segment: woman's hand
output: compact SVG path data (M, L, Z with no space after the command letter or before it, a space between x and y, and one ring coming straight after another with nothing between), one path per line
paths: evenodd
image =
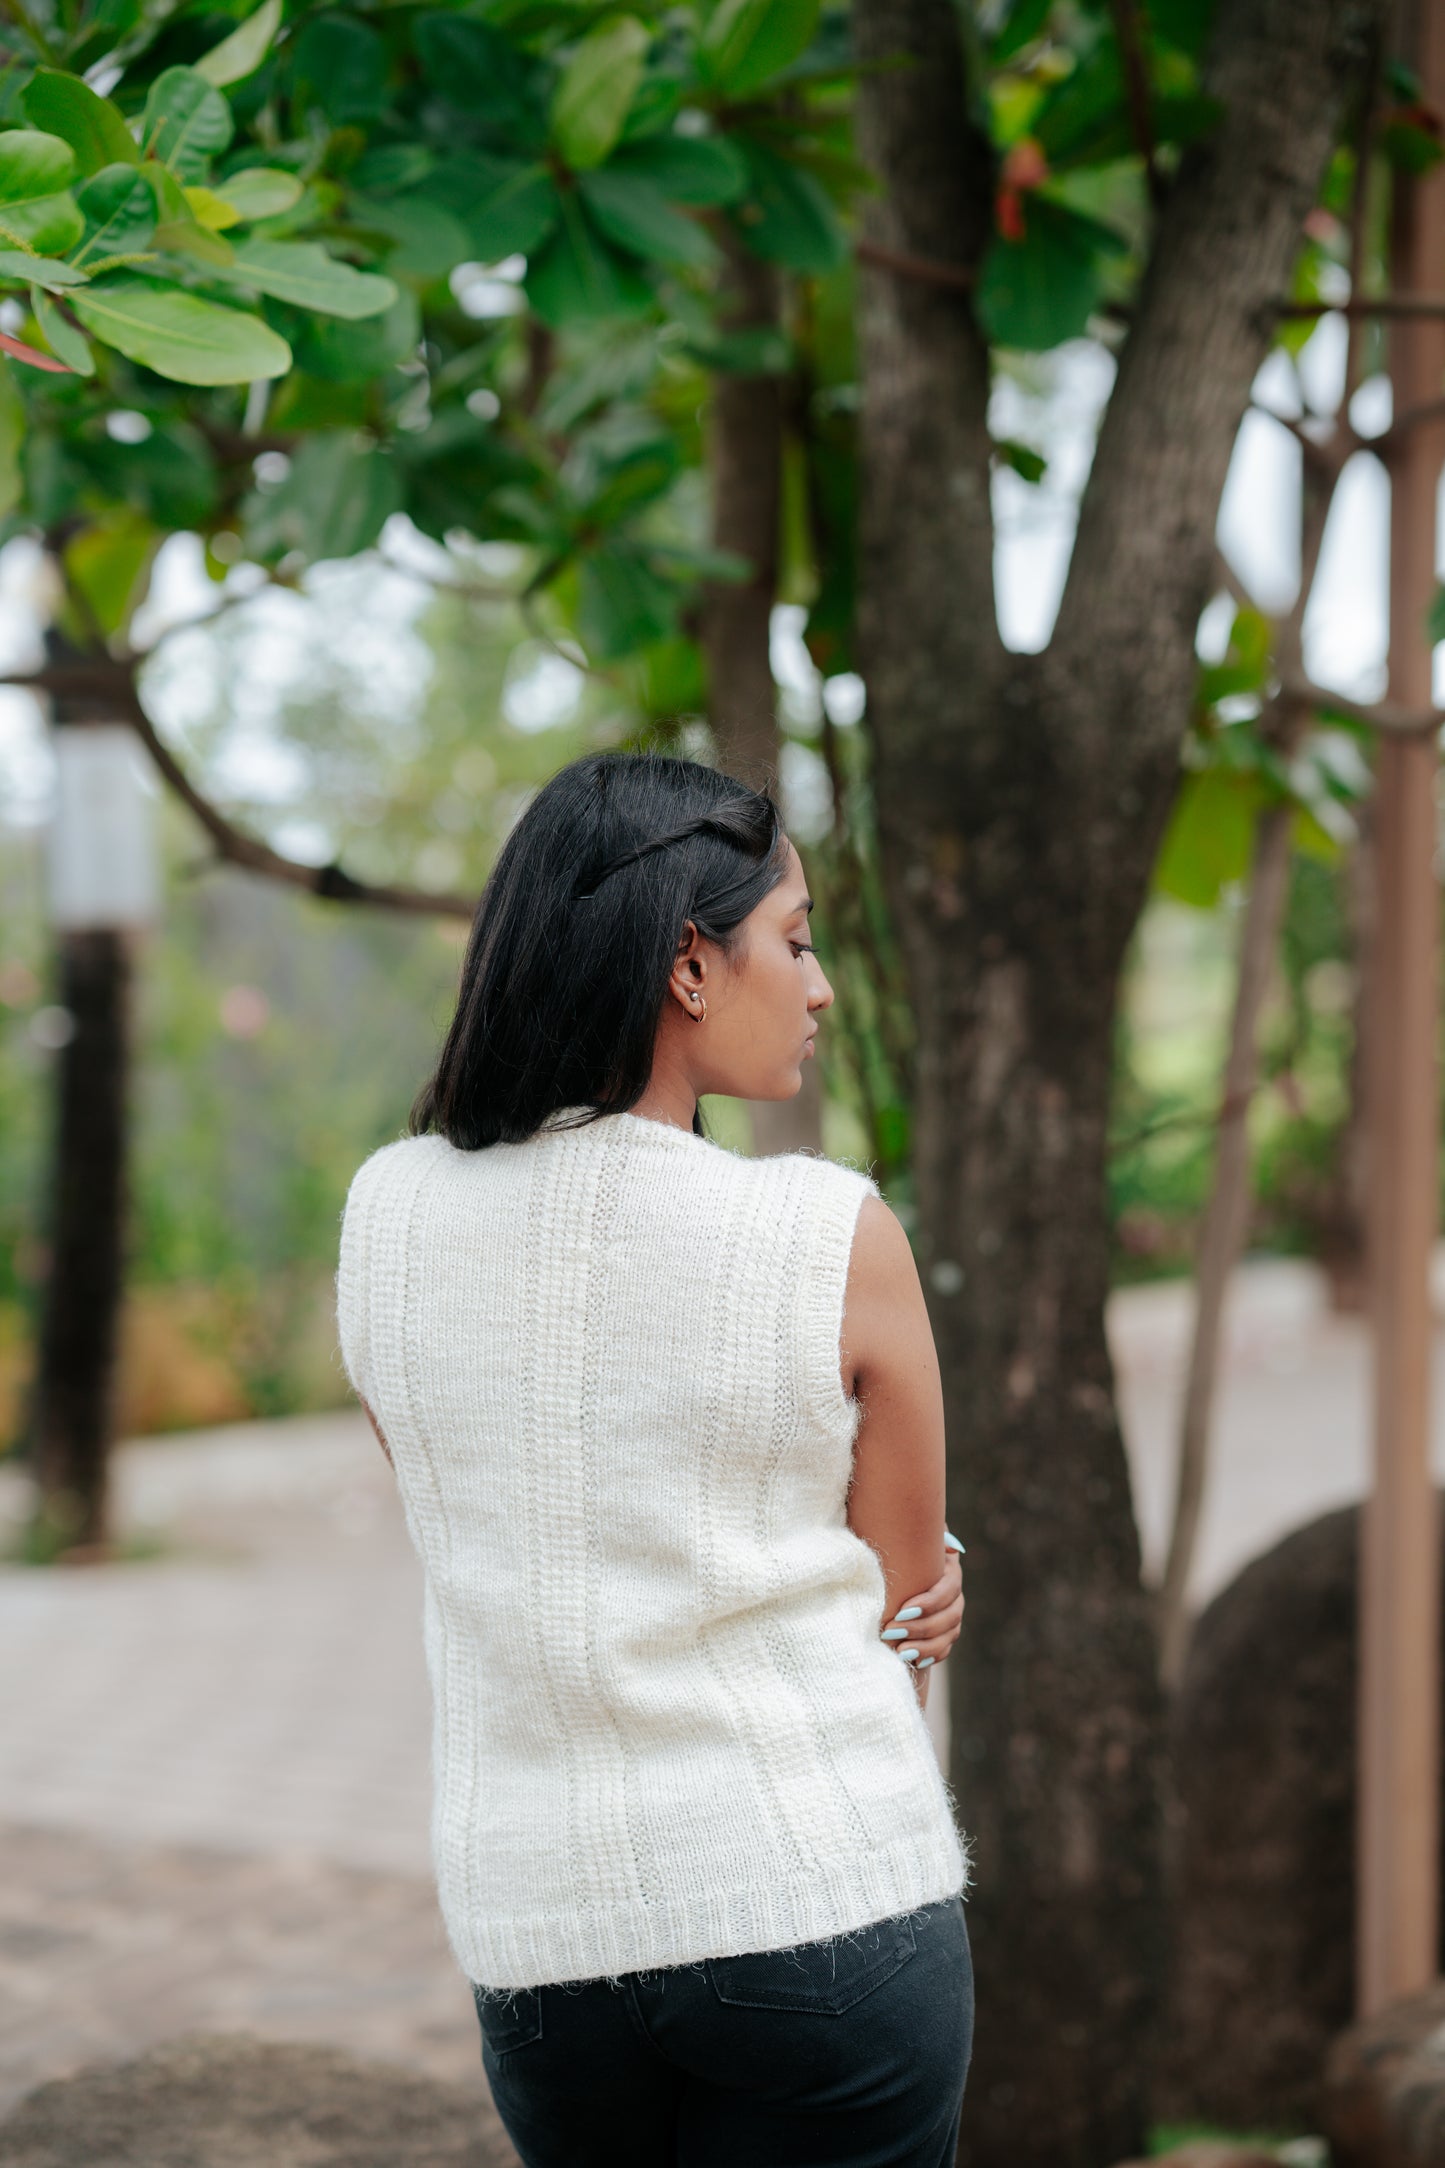
M965 1603L961 1585L961 1570L957 1552L949 1549L943 1573L930 1589L907 1600L882 1630L882 1636L907 1663L920 1672L945 1659L959 1636Z

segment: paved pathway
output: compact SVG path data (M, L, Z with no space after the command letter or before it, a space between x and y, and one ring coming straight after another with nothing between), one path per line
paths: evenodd
M0 1568L0 2107L29 2085L100 2054L123 2054L191 2026L237 2026L371 2050L478 2084L479 2112L487 2112L471 2000L444 1944L428 1871L429 1713L421 1650L420 1582L387 1467L362 1417L347 1413L128 1444L119 1457L118 1508L123 1527L156 1530L167 1548L155 1561L48 1573ZM1220 1444L1195 1586L1201 1600L1287 1528L1358 1493L1364 1482L1367 1378L1362 1328L1325 1315L1313 1274L1297 1266L1251 1268L1230 1326L1230 1371L1220 1410ZM1117 1298L1110 1320L1147 1557L1159 1557L1169 1502L1173 1423L1188 1314L1187 1293L1167 1286ZM0 1469L0 1529L22 1506L18 1477ZM1445 1473L1445 1392L1438 1464Z

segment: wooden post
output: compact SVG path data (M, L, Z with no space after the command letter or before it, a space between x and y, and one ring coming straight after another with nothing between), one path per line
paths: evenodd
M1361 1556L1357 1984L1359 2011L1365 2016L1424 1985L1437 1974L1439 1819L1439 1643L1438 1530L1429 1460L1432 1330L1428 1269L1435 1235L1439 1154L1436 1062L1439 894L1435 870L1437 748L1432 740L1381 743L1374 828L1379 909L1373 948L1372 1045L1367 1049L1370 1273L1375 1336L1373 1491L1364 1510ZM1432 423L1409 430L1392 456L1390 695L1417 708L1431 702L1431 654L1424 622L1435 584L1437 484L1445 458L1445 428ZM1396 175L1392 282L1405 292L1433 291L1445 266L1445 167L1415 179ZM1399 417L1438 397L1445 379L1445 325L1412 319L1390 327L1394 412ZM1404 53L1416 63L1426 104L1445 109L1445 0L1416 0L1404 10Z

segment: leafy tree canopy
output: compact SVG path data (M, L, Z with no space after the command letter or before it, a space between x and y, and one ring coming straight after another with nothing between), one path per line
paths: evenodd
M204 0L28 0L0 35L0 278L10 364L0 382L0 532L39 531L64 558L73 639L114 639L143 593L158 542L177 529L205 535L215 576L247 558L280 579L372 546L395 511L433 539L506 543L594 664L626 664L653 712L702 705L698 595L749 568L710 546L701 415L719 374L775 374L788 387L780 595L808 605L808 645L825 673L852 668L854 444L851 211L870 184L852 140L853 69L844 8L814 0L741 0L603 14L582 0L326 8ZM1156 0L1146 14L1091 0L1018 0L968 11L977 111L991 149L992 235L970 299L1000 367L1082 336L1120 338L1151 242L1151 201L1179 157L1218 117L1199 82L1210 0ZM1301 259L1298 296L1308 302L1341 276L1350 160L1343 152ZM1382 141L1387 156L1416 165L1438 149L1403 77ZM782 293L775 321L738 321L731 270L740 253L772 268ZM996 459L1028 483L1045 473L1036 448L1006 440ZM909 263L895 272L947 286L948 265Z

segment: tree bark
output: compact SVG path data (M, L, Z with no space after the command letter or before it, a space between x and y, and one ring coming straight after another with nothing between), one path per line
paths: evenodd
M979 1985L978 2026L960 2158L987 2168L1094 2168L1141 2151L1163 1946L1161 1690L1103 1325L1108 1273L1105 1161L1117 979L1171 801L1194 682L1196 620L1210 588L1215 515L1230 452L1328 153L1363 31L1382 9L1348 0L1220 0L1210 72L1224 118L1173 181L1093 466L1055 640L1044 656L1006 655L994 620L986 415L988 363L965 293L864 266L859 317L864 377L860 627L884 870L918 1026L914 1122L918 1253L942 1366L948 1420L950 1513L968 1548L969 1615L953 1681L951 1782L977 1858L970 1917ZM882 249L973 268L990 235L992 188L949 0L854 0L862 146L881 184L867 236Z
M70 931L59 936L59 1001L73 1019L73 1035L60 1051L51 1190L49 1267L43 1297L34 1406L34 1466L39 1492L39 1538L49 1552L64 1555L104 1546L108 1536L108 1458L112 1434L124 1263L126 1123L132 960L128 937L118 930Z

